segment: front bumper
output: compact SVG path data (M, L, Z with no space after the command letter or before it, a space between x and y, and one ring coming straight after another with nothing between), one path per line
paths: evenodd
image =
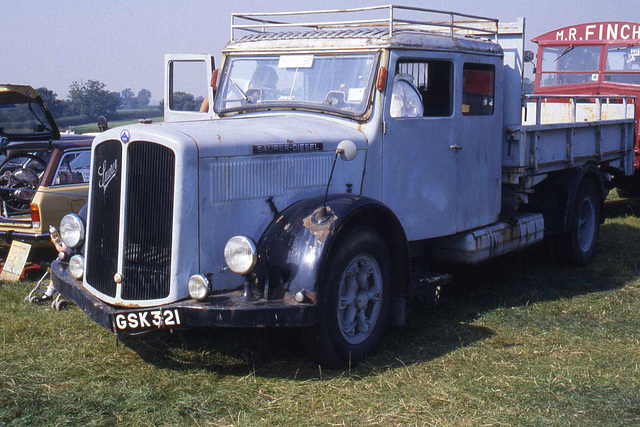
M0 242L10 243L14 240L29 242L37 242L50 241L50 232L40 233L31 233L19 231L9 230L0 230Z
M318 307L312 304L303 304L281 300L263 300L248 301L242 298L242 292L237 291L214 295L205 301L186 300L158 307L136 308L125 308L108 305L87 291L79 281L72 277L68 271L67 264L56 260L51 267L54 286L64 297L77 305L95 322L114 333L137 333L151 330L196 327L290 327L311 326L317 322ZM155 325L151 320L142 322L142 318L154 312L171 313L171 321L166 324L162 321ZM137 324L150 323L149 327L127 327L122 327L132 315ZM175 321L179 317L179 326Z

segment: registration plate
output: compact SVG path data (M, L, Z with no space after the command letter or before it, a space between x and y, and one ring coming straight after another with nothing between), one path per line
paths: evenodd
M153 328L157 328L175 326L181 325L181 321L180 314L178 309L156 309L154 310L137 311L133 312L115 314L114 319L115 327L119 330L141 330Z

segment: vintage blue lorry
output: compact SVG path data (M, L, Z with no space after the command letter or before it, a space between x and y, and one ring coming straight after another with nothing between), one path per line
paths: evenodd
M412 258L427 259L435 270L439 262L475 263L549 239L569 264L583 266L594 257L605 196L617 179L633 173L635 97L525 97L522 93L523 68L528 56L523 52L524 20L506 24L487 18L394 5L347 10L232 15L232 39L226 46L220 68L215 71L211 55L173 55L166 59L165 123L123 126L102 133L93 142L88 209L64 218L59 229L67 249L52 266L55 287L101 325L119 335L159 329L201 326L246 327L312 327L310 346L321 361L331 367L362 359L377 348L388 324L405 325L411 298L451 277L445 274L411 281ZM185 107L182 69L191 64L202 68L208 84L200 83L206 99L201 108ZM366 19L360 17L377 10L384 18Z

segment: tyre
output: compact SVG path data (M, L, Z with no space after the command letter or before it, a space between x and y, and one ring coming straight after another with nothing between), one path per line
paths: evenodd
M353 362L358 362L373 352L379 345L387 327L390 309L392 272L389 251L382 237L371 228L361 227L342 236L330 255L323 271L320 292L320 320L313 337L311 350L320 363L331 368L342 368Z
M591 262L595 254L599 230L601 214L601 196L595 183L589 179L585 179L581 184L576 195L570 218L570 230L563 235L560 240L561 253L569 265L576 266L585 266Z

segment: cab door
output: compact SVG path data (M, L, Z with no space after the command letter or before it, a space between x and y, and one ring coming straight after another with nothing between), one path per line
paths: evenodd
M489 224L498 220L501 204L502 148L502 123L503 117L502 102L503 92L497 82L502 81L500 61L499 57L479 55L463 55L459 70L459 83L457 87L460 91L460 96L456 97L462 102L455 107L460 110L461 115L457 128L457 139L458 150L456 158L458 208L455 215L458 231L467 230Z
M208 54L174 54L165 56L164 122L169 122L199 120L214 118L213 107L213 100L214 92L211 84L211 80L215 63L213 56Z
M392 51L389 62L389 74L385 98L383 148L383 202L395 212L403 226L409 240L424 239L456 233L458 198L456 192L458 187L456 165L459 154L458 128L461 118L461 113L454 108L454 88L455 62L453 53L439 52ZM399 108L402 96L415 99L410 90L400 90L410 78L422 104L417 115L414 108Z

